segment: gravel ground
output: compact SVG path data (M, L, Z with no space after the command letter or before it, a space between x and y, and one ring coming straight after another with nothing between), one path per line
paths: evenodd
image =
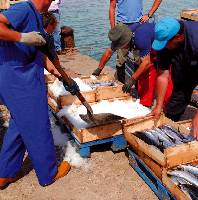
M128 160L124 152L114 154L110 151L106 151L104 152L98 152L92 153L91 159L92 163L92 167L87 171L83 169L72 168L69 174L65 177L56 182L52 185L44 188L39 185L36 178L34 171L30 171L30 173L15 183L10 185L8 188L0 192L0 199L3 200L47 200L66 200L64 199L71 200L120 200L143 199L152 200L157 199L153 193L148 187L134 171L128 164Z

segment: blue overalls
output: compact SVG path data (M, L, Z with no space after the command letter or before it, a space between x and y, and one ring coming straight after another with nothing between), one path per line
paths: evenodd
M40 185L44 186L52 183L57 171L56 159L53 139L50 127L48 112L48 108L46 92L44 78L44 74L42 54L34 47L31 47L21 43L17 43L0 41L0 99L8 108L11 114L10 124L6 134L5 135L0 155L0 177L5 178L11 178L16 176L17 172L21 169L25 152L27 150L29 156L38 178ZM34 5L30 2L23 2L13 6L8 10L1 13L9 20L12 29L20 32L43 31L39 29L35 14L39 17L40 23L42 23L42 19L39 13L35 9Z

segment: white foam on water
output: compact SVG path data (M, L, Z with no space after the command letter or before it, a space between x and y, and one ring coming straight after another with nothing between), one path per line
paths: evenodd
M131 100L118 100L111 102L110 103L107 99L92 105L91 106L93 110L94 114L105 113L111 113L125 118L128 119L144 116L149 113L150 113L150 110L139 103L139 100L135 101ZM90 125L85 122L85 121L80 118L79 114L85 114L87 113L86 108L82 105L79 106L74 104L69 106L65 106L58 114L59 117L65 116L76 128L86 128Z
M55 96L56 97L57 97L70 94L68 91L66 91L64 87L62 82L57 79L56 79L53 84L49 84L49 88ZM74 79L78 85L80 89L80 91L91 91L92 89L89 85L85 83L79 78L76 78Z
M60 127L59 126L55 124L55 119L51 117L50 119L51 125L52 135L53 133L54 142L55 146L59 146L62 147L64 155L64 160L68 161L72 166L85 169L86 170L90 169L91 165L91 163L88 159L80 157L79 153L77 151L76 147L73 146L71 142L68 138L68 133L62 132Z

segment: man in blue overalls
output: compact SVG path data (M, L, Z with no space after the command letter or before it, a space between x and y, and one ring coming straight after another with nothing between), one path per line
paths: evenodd
M172 94L170 98L168 103L164 109L165 115L175 121L178 121L180 117L184 112L187 105L189 104L193 90L198 84L198 22L192 21L179 21L171 17L166 17L157 23L155 27L155 39L152 46L158 53L158 62L159 72L157 80L157 101L156 106L151 114L158 117L161 112L163 108L163 101L167 86L169 74L168 72L170 65L172 65L171 69L172 73L173 89ZM198 139L198 111L193 119L192 128L192 132L194 136Z
M45 44L45 40L38 32L43 32L41 13L47 10L52 0L33 0L16 4L9 9L0 13L0 99L7 107L11 114L10 125L4 139L0 154L0 190L18 179L17 174L21 169L25 152L27 150L29 156L39 181L40 185L45 186L50 184L67 174L70 169L70 165L65 161L57 168L53 138L51 133L48 112L48 108L43 69L43 54L34 46L39 46Z

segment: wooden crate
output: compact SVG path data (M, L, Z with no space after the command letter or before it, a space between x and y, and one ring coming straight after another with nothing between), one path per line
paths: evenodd
M147 155L141 151L138 150L138 147L137 149L134 145L132 149L146 165L161 181L162 179L162 177L163 167L156 162L156 161L152 159Z
M76 96L69 94L68 95L60 96L58 100L59 100L59 104L62 109L65 105L66 106L73 104L77 104L77 105L81 104L81 103L77 96ZM96 91L94 90L90 90L92 91L82 92L81 93L88 103L92 103L96 102Z
M177 200L191 200L191 198L190 198L175 184L167 174L168 170L166 169L164 169L162 173L162 182L165 187L169 190L171 194L175 196ZM192 162L192 164L196 164L197 166L198 162L198 161L194 161L196 162Z
M81 76L80 78L86 83L88 83L96 81L97 82L98 81L102 81L100 82L105 81L112 81L113 80L114 82L115 78L109 74L101 74L101 75L96 78L98 79L91 79L90 76Z
M116 85L114 86L104 86L98 87L90 91L85 92L81 92L83 96L84 96L88 103L92 103L97 102L103 100L113 99L116 98L128 97L131 95L124 93L123 94L122 88L123 84L119 82L115 81ZM81 104L81 103L78 99L78 98L72 95L68 94L69 95L60 96L59 99L61 108L62 107L70 105L73 103L76 104ZM88 83L96 83L104 81L112 81L112 77L111 77L107 75L104 75L102 76L96 80L91 79L90 77L82 77L83 82Z
M54 75L50 74L45 74L45 82L51 84L49 83L53 83L56 79L56 77Z
M96 88L96 101L106 100L115 98L124 97L128 97L130 96L129 93L123 93L122 88L122 86L124 85L120 84L116 86L100 87Z
M95 126L96 127L84 128L78 129L65 117L63 117L63 119L66 125L70 128L73 133L73 136L81 143L85 143L97 140L102 139L108 138L123 134L121 120L116 121L108 124Z
M190 134L190 130L192 125L192 120L183 120L185 121L180 121L176 123L180 126L178 128L180 132L187 134Z
M124 120L123 125L124 134L129 144L133 148L138 152L141 152L145 154L154 161L160 166L164 168L171 168L176 166L180 164L184 164L198 160L198 142L196 141L192 141L192 142L179 145L165 149L163 153L155 147L146 143L137 137L133 134L137 131L142 131L146 129L150 129L154 127L155 126L159 126L164 124L168 124L172 126L174 128L178 130L179 129L179 125L162 115L158 121L152 119L154 118L148 117L147 118L137 121Z
M52 98L48 96L48 104L55 113L58 113L60 111L58 103L56 102L57 101Z
M182 10L180 15L181 19L189 20L198 21L198 9L184 9Z
M75 127L75 124L73 124L65 117L63 117L63 119L66 125L70 128L74 135L74 136L80 143L84 143L100 139L103 139L116 136L118 135L122 135L123 134L122 125L122 120L116 120L112 122L106 124L100 125L95 126L87 128L83 128L79 129ZM123 100L128 100L133 98L131 97L123 97L121 98L111 99L108 101Z
M83 96L84 96L88 103L92 103L101 101L102 100L107 100L111 99L128 97L131 95L124 93L123 93L122 89L122 85L119 85L115 86L107 86L97 87L96 89L86 92L81 92ZM81 104L81 103L77 97L69 94L69 95L60 96L59 99L61 108L62 107L67 106L73 104L73 103L79 105L77 104Z

